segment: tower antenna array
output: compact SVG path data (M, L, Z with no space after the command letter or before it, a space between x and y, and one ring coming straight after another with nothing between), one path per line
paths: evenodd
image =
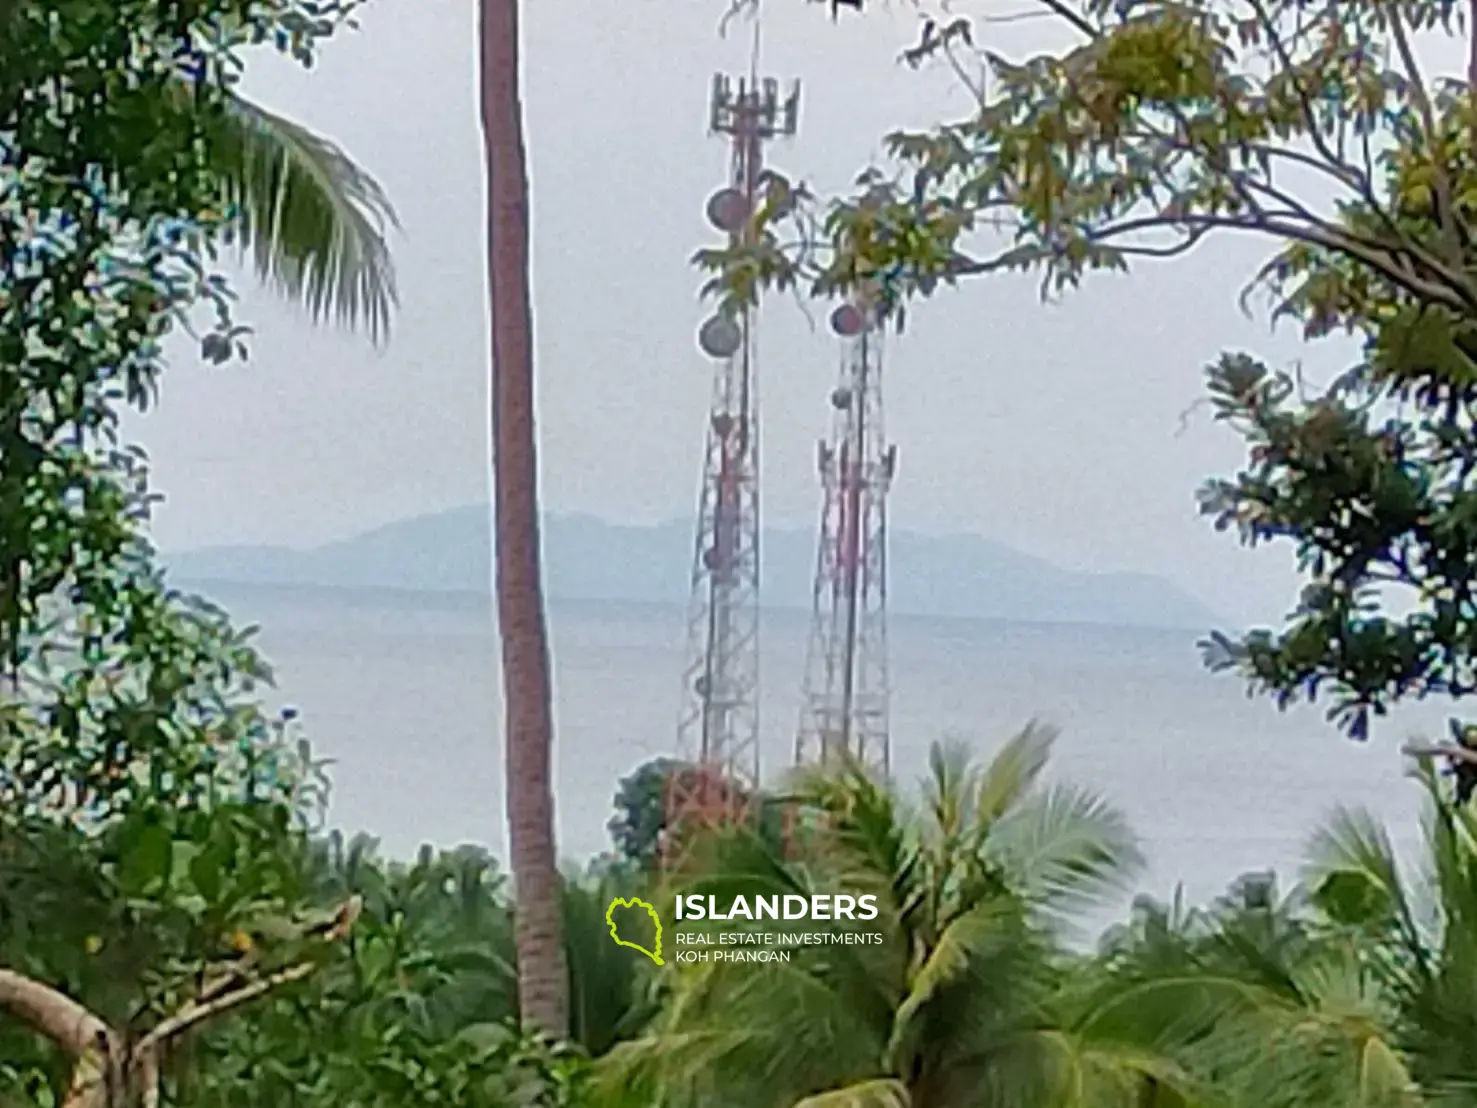
M747 306L715 313L699 327L698 347L717 363L705 435L704 462L692 560L687 652L678 738L679 757L694 769L674 774L668 784L663 861L668 869L678 868L695 831L746 821L759 777L758 700L759 490L758 365L754 311ZM754 243L755 216L766 181L762 148L767 141L794 135L798 122L799 82L782 95L776 79L732 78L719 74L712 80L709 131L729 138L732 152L729 184L712 195L705 210L710 223L729 236L730 246L744 248Z
M890 705L886 610L887 585L886 500L896 468L896 449L885 440L882 385L884 319L868 296L836 307L829 320L842 341L840 379L830 398L833 414L830 438L819 443L818 464L823 492L813 593L813 611L804 680L802 709L795 750L796 765L822 765L848 758L885 777L890 771L889 709Z

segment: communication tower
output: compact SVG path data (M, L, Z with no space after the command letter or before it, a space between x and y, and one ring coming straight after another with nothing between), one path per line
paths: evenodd
M674 775L668 786L663 857L667 869L678 868L692 832L747 820L759 775L758 715L759 475L758 367L754 312L748 306L715 312L698 330L698 347L716 363L710 409L706 422L704 461L692 559L687 652L678 740L680 758L696 768ZM706 217L737 248L753 244L755 217L765 186L764 143L796 133L800 84L794 83L783 95L777 80L715 76L710 96L710 132L728 137L732 149L729 183L708 199Z
M885 440L882 387L884 319L868 297L840 305L830 316L831 327L842 339L840 378L830 397L832 420L831 436L818 444L818 465L823 491L813 592L813 612L804 679L802 710L795 750L796 765L826 765L846 756L884 777L890 772L887 606L886 498L896 469L896 449Z

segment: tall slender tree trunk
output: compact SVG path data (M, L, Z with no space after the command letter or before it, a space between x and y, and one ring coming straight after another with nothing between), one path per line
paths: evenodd
M1470 0L1468 24L1467 28L1469 40L1467 76L1470 95L1477 99L1477 0Z
M568 987L554 825L550 667L542 590L534 410L532 320L529 272L529 201L519 85L519 0L480 0L481 112L486 161L488 258L492 344L492 422L496 591L503 668L506 799L515 894L519 1003L523 1020L558 1038L568 1036Z

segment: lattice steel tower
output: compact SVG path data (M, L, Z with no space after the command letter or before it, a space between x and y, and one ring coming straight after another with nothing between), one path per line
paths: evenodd
M679 757L698 766L694 773L674 775L667 796L665 862L670 869L679 859L689 831L696 826L720 826L747 818L759 771L758 719L759 482L757 372L754 312L745 309L715 314L699 328L698 346L717 363L707 424L704 466L693 554L688 629L688 653L679 726ZM762 158L764 142L796 133L799 101L798 81L782 96L777 80L714 78L710 108L710 131L730 138L732 152L730 182L708 200L708 220L738 248L752 243L755 214L767 181Z
M795 751L797 765L827 764L843 751L885 777L890 771L888 657L886 615L886 498L896 469L896 448L885 441L882 388L883 317L864 301L840 305L831 315L831 327L843 340L839 383L832 393L833 423L830 438L819 443L818 460L823 493L813 594L813 614L804 679L803 704Z

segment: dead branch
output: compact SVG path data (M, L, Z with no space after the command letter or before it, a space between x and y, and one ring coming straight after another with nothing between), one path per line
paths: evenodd
M1452 744L1421 745L1410 743L1402 747L1402 754L1419 759L1441 758L1470 764L1477 765L1477 749L1470 749Z

